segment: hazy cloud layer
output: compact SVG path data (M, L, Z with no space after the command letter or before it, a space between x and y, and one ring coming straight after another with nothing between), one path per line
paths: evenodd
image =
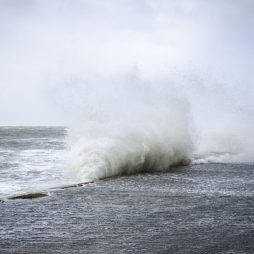
M252 69L254 65L254 2L250 0L233 1L229 0L212 0L208 1L194 0L171 1L161 0L110 0L106 1L92 0L0 0L0 125L52 125L70 124L75 116L75 112L82 108L83 96L86 92L87 86L97 87L96 83L122 81L126 77L135 74L142 80L163 83L163 87L169 87L174 79L174 86L181 86L185 92L190 94L194 109L202 105L202 97L209 98L217 98L221 101L220 108L229 108L231 102L246 114L253 115L253 76ZM196 118L203 114L201 109L196 111ZM220 109L213 109L217 114Z

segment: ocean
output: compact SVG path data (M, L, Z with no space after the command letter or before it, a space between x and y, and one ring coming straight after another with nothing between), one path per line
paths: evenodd
M98 178L102 180L87 181L82 185L75 185L85 180L67 168L67 161L70 151L67 135L68 129L61 127L0 127L0 134L0 198L3 202L0 206L0 253L254 253L254 165L250 163L234 163L210 162L196 154L190 164L185 163L176 165L161 172L157 169L153 171L140 168L135 172L119 171L114 177ZM29 193L45 193L45 197L30 199L11 199ZM218 157L223 155L212 154Z
M65 161L66 145L65 140L66 132L66 128L60 127L0 127L0 170L1 174L0 183L0 198L6 198L12 195L25 193L29 192L44 191L62 184L70 184L71 178L64 169L65 167Z

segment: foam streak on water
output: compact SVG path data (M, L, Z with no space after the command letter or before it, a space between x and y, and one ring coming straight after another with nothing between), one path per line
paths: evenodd
M5 197L13 194L45 190L51 187L54 187L62 183L68 183L70 180L64 170L64 163L66 150L64 138L66 131L64 128L38 127L0 127L0 134L0 197Z

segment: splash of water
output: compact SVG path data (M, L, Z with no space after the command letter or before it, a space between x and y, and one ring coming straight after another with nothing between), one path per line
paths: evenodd
M190 162L190 155L193 148L192 139L190 133L190 116L188 104L181 99L172 97L168 95L166 90L162 89L157 85L147 84L137 81L132 81L131 85L125 82L121 85L114 86L115 84L105 87L94 87L90 92L99 91L95 101L96 96L86 95L90 98L94 98L94 101L90 101L90 105L89 109L93 108L93 114L87 112L82 123L72 129L70 142L72 147L68 167L73 170L81 181L86 182L111 176L141 172L146 171L162 171L167 170L174 165L185 164ZM89 101L87 96L85 101ZM104 95L101 98L100 93Z

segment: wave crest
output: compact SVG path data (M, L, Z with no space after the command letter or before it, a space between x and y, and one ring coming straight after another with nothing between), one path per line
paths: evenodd
M88 182L112 176L142 172L157 171L163 171L167 170L172 166L189 163L192 149L192 142L189 127L189 116L188 105L178 100L171 100L170 105L166 104L158 110L151 107L146 107L141 113L134 112L131 116L114 119L109 117L107 121L98 119L87 121L71 131L71 151L68 166L77 176L81 182Z

